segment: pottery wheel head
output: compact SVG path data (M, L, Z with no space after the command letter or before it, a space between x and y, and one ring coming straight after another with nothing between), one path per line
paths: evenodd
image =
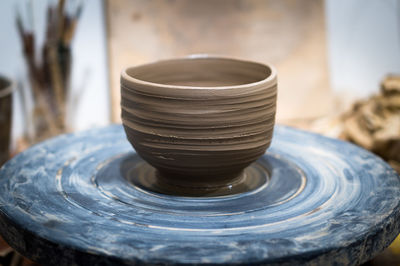
M158 171L157 175L158 183L171 187L179 187L212 190L244 183L245 168L264 154L271 141L275 119L277 86L276 72L273 67L253 62L217 57L188 57L188 58L168 60L125 69L121 76L121 99L122 119L127 137L138 154Z
M223 196L212 194L195 197L177 195L175 190L167 191L168 186L159 186L156 170L138 156L126 139L121 126L116 125L105 128L60 136L37 145L18 155L0 169L0 235L20 253L45 265L135 265L139 264L176 265L327 265L360 265L388 246L400 232L400 178L383 160L352 144L287 127L275 126L273 142L267 153L242 171L254 177L263 176L265 182L242 193L235 191Z

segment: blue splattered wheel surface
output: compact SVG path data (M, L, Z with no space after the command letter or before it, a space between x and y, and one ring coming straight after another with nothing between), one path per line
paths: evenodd
M186 197L162 194L150 191L134 182L135 177L153 171L135 153L126 139L121 125L69 135L63 135L35 146L15 157L0 169L0 232L7 242L21 253L43 264L64 265L117 264L121 265L144 264L275 264L280 265L317 264L356 265L369 259L389 245L400 231L400 177L384 162L372 154L351 144L282 126L276 126L272 145L266 154L249 167L249 172L265 172L265 182L247 192L215 197Z

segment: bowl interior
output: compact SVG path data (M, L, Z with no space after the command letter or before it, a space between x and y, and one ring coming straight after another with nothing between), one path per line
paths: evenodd
M205 57L206 58L188 58L167 60L131 68L126 70L127 75L134 79L146 82L158 84L193 87L213 87L236 86L258 82L266 79L271 75L272 71L268 66L252 62L233 59Z

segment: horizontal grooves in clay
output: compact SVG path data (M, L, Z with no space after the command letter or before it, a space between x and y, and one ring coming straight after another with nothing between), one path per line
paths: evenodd
M205 88L184 89L162 88L155 88L149 85L124 83L125 82L122 78L121 83L121 89L125 90L126 93L133 91L137 94L158 98L160 100L165 99L189 101L220 100L227 99L225 95L229 95L229 99L234 99L239 100L252 95L265 95L265 88L270 88L266 95L272 95L276 93L276 83L266 84L252 84L248 86L239 88L235 87L223 89L218 87L212 88L205 87Z
M131 87L127 87L127 85L121 84L121 94L124 99L126 95L135 94L138 99L146 100L147 99L155 102L160 101L175 101L175 103L184 103L189 101L200 102L206 102L210 101L214 102L220 101L220 103L243 103L255 99L257 100L266 97L270 97L276 95L276 84L271 84L271 86L265 87L254 86L250 89L245 88L240 90L236 89L215 89L215 91L210 91L211 89L203 88L205 89L195 89L186 91L186 96L183 89L177 90L177 93L171 93L168 88L160 88L159 94L144 92L143 89L146 90L146 86L141 90L137 90L142 86L139 84L135 84L135 90ZM230 95L227 99L226 95Z
M129 107L133 106L137 110L143 110L146 112L164 112L166 111L171 113L182 114L194 115L199 114L217 114L226 113L231 114L236 111L249 111L254 112L256 108L261 108L266 109L274 105L275 100L276 96L272 98L262 99L258 101L245 104L234 104L230 105L221 103L212 103L211 101L203 102L189 102L185 104L166 104L163 106L156 103L143 104L138 102L127 100L122 101L122 106L126 111L133 110Z
M227 120L220 119L223 116L211 117L208 114L187 116L185 120L183 117L176 117L174 121L172 115L163 115L157 120L157 116L153 114L153 116L144 116L136 112L128 112L123 109L122 111L123 119L125 119L126 123L129 123L129 127L135 129L135 125L139 128L148 126L149 127L166 128L164 129L172 128L173 131L178 128L183 130L179 132L185 132L184 128L191 130L198 129L203 129L214 130L222 128L235 130L235 128L244 126L248 127L256 123L259 125L266 123L267 124L274 119L274 115L268 112L251 113L247 116L243 115L236 115L235 119ZM213 121L212 125L209 124ZM157 121L163 121L162 123ZM187 123L182 123L184 121ZM208 117L208 119L204 119Z
M273 113L268 116L261 116L257 119L248 120L240 121L237 123L232 123L232 121L222 121L218 124L210 124L206 122L202 124L192 120L192 121L185 123L180 122L182 121L175 121L171 124L171 120L165 120L161 121L146 119L142 118L130 113L126 112L122 109L122 115L125 121L129 121L131 123L137 123L146 126L162 128L183 129L181 130L187 129L191 130L196 129L200 132L200 130L207 130L206 134L207 133L211 133L215 131L222 132L217 130L229 130L230 133L236 131L235 128L240 128L239 131L243 133L242 127L245 126L249 129L253 125L262 126L270 123L274 118Z
M126 129L126 133L134 137L142 138L144 140L140 143L144 144L148 140L155 143L164 143L168 145L170 143L181 144L185 144L189 145L198 143L203 145L207 144L216 145L221 144L225 145L231 143L229 142L239 144L250 142L254 142L258 139L265 139L265 135L272 130L272 126L265 126L261 131L253 133L253 132L240 133L220 135L213 136L209 135L205 135L205 137L202 137L194 131L189 134L184 135L181 131L168 135L167 134L163 135L158 131L157 133L147 132L141 132L136 129L128 128ZM128 122L125 123L129 126Z
M143 75L148 79L160 82L169 86L157 84L147 84L128 77L129 69L122 75L121 82L121 114L127 136L139 155L144 159L163 173L173 174L179 176L217 176L221 178L238 172L261 156L270 145L275 118L277 90L275 78L245 85L245 80L253 80L264 75L265 68L246 63L240 68L219 69L215 75L208 73L210 80L198 73L195 74L199 84L210 85L201 87L181 87L173 85L196 85L196 79L192 80L185 74L175 74L168 76L169 71L160 74L156 71L165 71L156 64L154 72L148 73L143 69L135 69L132 73ZM240 86L226 87L218 87L219 77L225 84L244 83ZM217 87L211 87L213 81ZM144 69L152 69L149 65Z
M274 118L266 119L263 123L258 123L250 124L246 125L246 133L243 133L243 126L230 127L214 128L210 129L204 128L179 128L179 133L177 128L158 126L153 124L142 127L136 124L132 125L131 121L125 121L130 130L137 131L138 134L153 136L157 136L162 138L187 139L191 139L195 140L204 139L204 140L238 138L249 136L250 137L265 133L266 131L270 131L272 126L269 125ZM155 128L157 128L157 132L153 133ZM205 137L200 136L201 134Z

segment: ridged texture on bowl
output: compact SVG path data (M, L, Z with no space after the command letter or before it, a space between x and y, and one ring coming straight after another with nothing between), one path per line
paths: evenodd
M121 78L121 96L122 119L128 139L141 157L159 170L163 175L182 180L189 177L188 184L193 184L206 181L226 183L226 180L238 175L243 169L262 155L270 144L273 130L276 106L276 83L275 72L265 73L267 67L258 64L242 61L214 58L210 65L217 64L215 77L210 77L209 73L201 77L190 72L200 73L206 66L208 59L181 59L183 65L189 60L188 71L184 71L179 75L168 75L168 84L187 85L185 86L163 85L145 82L130 78L141 72L134 68L124 71ZM151 75L156 76L160 69L164 69L169 67L173 69L178 60L170 60L143 66L146 71L154 70ZM240 83L240 78L245 82L254 79L255 83L236 85ZM214 83L220 85L229 85L224 87L210 87ZM192 66L194 60L198 60L194 65L200 65L199 70ZM268 80L258 80L260 76L267 78L272 75ZM222 60L222 68L218 67L218 60ZM236 80L230 84L233 76ZM197 87L189 87L193 83ZM158 68L160 63L165 65Z

